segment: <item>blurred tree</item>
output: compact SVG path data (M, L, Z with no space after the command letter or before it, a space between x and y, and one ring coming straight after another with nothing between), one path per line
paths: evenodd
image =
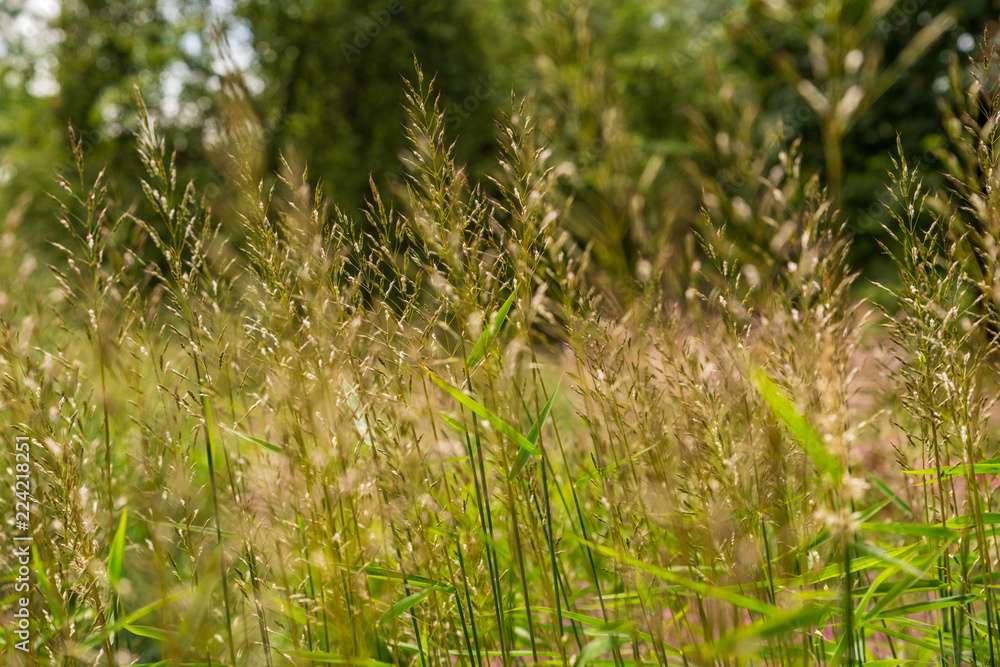
M113 198L125 206L143 203L136 174L139 166L132 137L135 121L134 90L141 90L180 155L181 178L202 177L209 172L202 150L201 132L205 117L212 112L212 100L206 88L212 75L209 51L200 47L205 11L199 2L142 0L64 0L49 7L37 2L5 7L0 17L4 53L0 63L0 147L17 171L8 177L6 192L34 192L32 220L38 237L51 238L49 231L59 228L47 197L37 196L53 188L55 175L74 172L67 128L72 123L93 171L108 167Z
M138 200L137 184L132 176L139 171L132 133L136 126L134 91L139 90L179 153L186 177L205 176L201 137L204 121L213 109L208 87L213 74L211 53L203 46L206 18L205 2L186 0L63 0L58 18L51 24L61 37L54 53L58 65L54 73L58 90L51 103L61 120L70 122L89 145L93 168L113 164L114 187L121 201Z
M486 61L472 18L472 3L450 0L376 0L347 2L328 0L297 0L275 3L264 0L243 0L235 12L250 28L256 61L250 71L262 84L254 98L263 128L265 162L269 170L275 169L282 151L295 165L307 164L312 177L321 177L336 200L350 209L359 205L367 192L370 173L378 186L398 182L401 175L398 154L403 148L403 77L413 78L415 56L440 93L450 135L457 140L457 157L475 171L493 151L493 117L498 102L510 88L512 82L501 80Z
M888 222L880 203L890 156L895 153L896 135L901 136L905 153L914 158L928 157L927 145L941 135L941 120L937 96L947 94L948 63L954 52L967 53L975 49L984 31L995 22L999 4L993 0L899 0L885 3L839 2L788 4L752 0L744 16L729 31L732 46L726 67L749 84L763 109L765 123L783 122L790 139L801 133L803 140L802 153L806 170L820 170L833 199L847 219L849 231L856 237L855 256L862 260L881 256L873 237L881 235L881 224ZM936 169L927 170L933 182Z
M681 276L685 263L677 261L690 243L690 230L698 215L700 188L685 180L681 165L696 150L689 140L688 108L712 108L718 103L705 85L702 51L714 49L727 3L715 2L682 4L651 0L534 0L524 7L507 10L519 24L513 34L521 37L507 58L529 64L518 77L537 91L537 103L546 141L560 158L573 165L563 182L573 202L567 223L581 243L590 244L606 283L627 299L627 291L618 288L640 283L649 275L651 262L670 263L673 275Z
M0 220L6 211L13 210L15 200L24 196L37 201L40 187L52 183L52 165L64 163L69 152L61 143L62 136L46 94L50 93L54 84L52 80L53 50L57 36L45 29L50 15L47 9L23 0L11 0L0 5Z
M292 0L288 2L185 0L8 0L0 6L0 205L10 206L19 194L50 190L54 173L68 168L67 123L77 126L94 170L109 164L114 197L123 204L144 206L135 174L133 89L138 87L177 152L182 179L196 178L219 208L228 202L234 122L250 121L253 161L263 175L279 167L279 154L326 182L328 192L349 211L362 203L371 173L379 187L399 185L403 173L397 155L404 147L401 78L412 76L414 55L440 91L449 134L474 180L493 167L493 116L511 92L534 95L539 126L561 169L563 191L572 202L567 223L581 244L590 244L609 287L630 284L648 274L649 260L669 264L683 289L694 246L691 231L698 223L703 189L722 203L732 240L758 253L773 232L764 221L745 215L758 167L776 159L777 147L764 138L781 120L790 139L801 133L804 170L820 171L857 233L856 258L863 262L880 255L875 243L884 170L898 132L909 154L927 156L926 145L940 140L935 91L942 92L948 54L969 49L998 11L997 0L900 0L884 3L757 0L688 2L657 0L454 0ZM46 198L35 195L30 216L43 232L55 226Z

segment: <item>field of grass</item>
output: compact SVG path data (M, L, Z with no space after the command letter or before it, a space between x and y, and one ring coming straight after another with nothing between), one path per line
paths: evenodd
M767 267L743 265L716 215L708 205L693 266L668 251L639 263L633 284L611 291L560 221L569 202L558 186L562 168L534 138L530 109L516 103L499 122L500 162L488 188L469 183L454 159L430 83L417 75L409 91L408 205L397 210L374 191L364 216L342 213L303 175L286 168L268 188L245 166L239 219L220 220L206 208L196 186L177 182L169 152L145 109L137 146L144 164L143 189L158 219L142 219L110 202L105 181L68 176L58 194L67 235L47 275L20 239L18 210L9 213L0 243L0 419L3 423L5 532L0 560L0 662L5 665L311 665L495 667L534 663L564 666L998 664L1000 647L997 433L990 418L997 386L1000 285L1000 205L996 87L985 74L954 113L954 153L944 158L952 190L926 193L914 165L898 154L885 197L899 228L886 250L898 272L879 308L859 298L845 225L815 177L801 172L794 144L760 175L760 201L743 203L791 248ZM26 526L17 518L18 474L28 477L31 500ZM28 561L30 593L18 592L19 566ZM27 631L16 614L29 594ZM30 543L30 560L14 550Z

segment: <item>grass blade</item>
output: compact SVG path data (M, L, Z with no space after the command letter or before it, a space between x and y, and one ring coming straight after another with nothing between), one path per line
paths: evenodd
M476 415L484 419L501 433L509 438L522 448L527 450L530 455L540 458L541 454L535 445L506 422L468 395L437 376L425 367L426 372L434 383Z
M124 629L135 635L161 641L165 641L169 639L169 633L161 629L150 626L127 624L125 624Z
M124 557L124 553L126 542L127 509L123 511L120 521L112 542L108 563L108 570L109 582L112 589L116 589L123 573Z
M820 472L827 474L834 479L839 479L842 474L842 465L829 453L811 424L800 414L793 403L762 369L758 369L753 375L752 382L764 400L806 453Z
M472 368L484 357L486 352L499 333L516 298L517 292L516 288L500 308L492 320L490 324L483 332L470 353L466 361L467 368Z
M549 398L535 422L529 431L527 438L534 446L537 443L541 428L548 418L558 391L558 385ZM519 450L517 456L515 463L510 473L509 478L514 480L532 456L531 452L522 446Z
M378 622L379 626L393 620L412 608L430 594L433 589L429 587L425 589L407 596L395 604L386 612L381 617Z

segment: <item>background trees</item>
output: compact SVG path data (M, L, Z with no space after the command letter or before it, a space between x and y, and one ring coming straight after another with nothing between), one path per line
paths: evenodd
M108 165L112 195L142 207L140 194L127 178L139 166L129 141L136 124L132 90L141 90L177 154L182 177L211 181L217 207L227 205L232 123L254 127L254 162L263 176L278 168L281 155L308 170L349 213L369 194L368 182L401 194L402 78L412 75L414 56L436 80L458 160L475 176L483 176L494 153L494 117L511 92L533 95L545 142L567 166L559 185L574 198L572 227L581 243L593 242L594 254L612 282L633 276L638 263L666 250L681 254L708 190L710 209L730 220L732 242L758 255L776 231L762 221L742 220L741 212L759 184L755 165L773 162L782 143L773 139L780 122L786 144L800 135L805 169L819 172L858 236L854 251L865 265L876 263L885 157L900 133L907 153L929 156L944 140L936 95L949 96L948 63L972 50L978 37L994 28L995 3L982 0L904 0L886 3L729 2L671 3L642 0L533 0L527 3L298 0L292 2L179 0L67 0L50 4L19 1L0 8L0 200L8 209L20 197L42 214L55 172L70 165L67 126L75 126L94 169ZM50 216L32 216L42 230Z

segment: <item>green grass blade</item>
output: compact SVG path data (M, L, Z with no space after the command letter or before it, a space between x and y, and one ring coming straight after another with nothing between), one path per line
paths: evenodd
M586 645L577 657L573 664L573 667L583 667L601 656L612 652L616 649L627 643L628 638L616 635L609 635L594 639Z
M733 591L685 578L663 568L649 564L605 546L581 539L579 541L597 552L660 578L668 582L689 590L700 595L709 596L748 610L770 616L776 615L780 613L779 609L769 604Z
M125 624L124 629L135 635L161 641L166 641L169 637L169 633L161 629L150 626L127 624Z
M936 476L940 473L942 477L947 478L972 474L995 474L1000 473L1000 461L991 458L991 460L978 463L968 464L959 464L942 466L940 470L937 468L928 468L916 470L907 470L901 471L905 474L913 475Z
M448 593L453 593L456 591L455 587L445 583L417 575L404 575L400 572L373 566L366 566L361 570L369 579L378 580L386 580L405 581L409 585L424 588L433 587L435 590Z
M869 473L868 476L869 481L877 488L888 498L901 509L910 515L914 514L912 508L883 482L873 475Z
M928 601L920 602L904 605L886 610L880 614L880 617L906 616L910 616L918 613L956 607L978 600L978 596L973 594L961 594L936 599Z
M515 289L500 308L492 320L490 324L483 332L470 353L466 361L467 368L473 368L485 355L486 351L492 344L499 333L516 298L517 290Z
M861 552L877 558L894 568L905 572L911 576L920 579L924 577L925 573L910 563L899 558L893 556L873 545L859 542L854 547Z
M111 546L108 563L108 570L109 582L112 589L116 589L123 573L124 559L124 554L126 542L127 508L122 514L119 525L114 536Z
M266 441L227 427L223 427L233 434L249 442L278 455L287 457L287 455L282 447L278 446Z
M53 589L36 547L32 545L33 566L37 584L47 602L48 607L47 611L51 613L57 625L61 625L64 620L60 611L63 607L56 600Z
M527 438L534 446L537 443L541 429L548 418L558 391L558 385L551 395L534 423L528 433ZM521 446L514 465L509 476L510 479L514 479L520 472L528 462L531 456L531 452Z
M829 613L829 604L808 604L789 610L782 610L773 616L740 628L712 643L712 653L720 657L728 654L738 647L747 643L758 644L770 639L777 638L803 628L811 627Z
M430 594L433 589L429 587L423 590L408 596L399 601L383 614L379 620L379 625L384 624L393 620L412 608Z
M122 629L127 625L164 606L172 602L192 594L194 591L191 589L186 589L180 592L170 595L155 601L129 614L123 618L118 619L113 623L102 629L102 633L92 635L83 643L86 645L92 645L98 643L105 637L115 633Z
M600 471L596 471L584 476L573 483L573 488L579 488L599 476L608 474L618 468L629 464L639 459L640 457L656 448L659 445L653 445L643 449L620 461L606 464Z
M841 463L829 453L811 424L800 414L793 403L762 369L758 369L753 375L752 380L759 393L774 413L803 449L820 472L827 474L834 479L840 479L842 472Z
M934 540L954 540L959 538L959 534L955 531L944 527L919 523L883 523L863 522L858 526L861 531L872 533L924 537Z
M509 438L522 448L526 449L531 455L540 458L541 454L535 445L506 422L468 395L437 376L425 367L426 372L434 383L472 412L486 421L501 433Z
M461 433L466 433L467 431L465 427L461 423L454 419L443 414L439 416L450 426L457 431Z
M299 651L295 651L286 653L290 656L314 662L330 664L337 664L350 665L358 667L394 667L391 663L381 662L376 660L325 652Z

